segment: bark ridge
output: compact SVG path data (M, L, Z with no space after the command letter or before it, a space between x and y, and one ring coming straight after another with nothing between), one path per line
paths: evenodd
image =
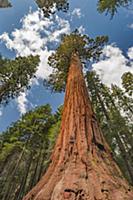
M123 177L118 167L112 157L111 151L102 134L91 105L88 93L82 71L82 66L78 55L74 54L71 60L68 76L66 90L63 114L60 132L54 149L52 154L51 161L50 165L47 171L38 183L22 200L133 200L133 192L131 188Z

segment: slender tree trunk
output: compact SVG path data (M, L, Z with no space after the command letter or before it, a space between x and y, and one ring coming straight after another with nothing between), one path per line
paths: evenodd
M15 190L13 195L12 200L16 200L18 196L20 190L21 184L20 182L19 185L18 184Z
M110 119L107 112L103 101L100 95L100 93L96 86L94 81L93 80L93 85L96 92L96 94L98 98L99 102L101 105L103 111L108 122L110 121Z
M25 190L26 184L28 177L31 165L32 161L33 154L32 152L29 158L29 160L27 160L25 171L25 173L21 183L18 195L16 199L17 200L21 200L24 194L25 194Z
M132 172L131 167L128 161L129 160L129 156L128 156L123 144L120 138L118 133L114 134L116 135L116 139L121 152L122 157L124 162L124 164L127 170L129 179L131 180L131 183L133 183L132 179L133 175L132 177ZM95 90L97 93L98 98L100 103L102 107L102 109L104 113L108 124L107 124L111 134L112 130L113 132L110 121L110 117L108 116L108 112L107 112L105 107L104 106L103 100L102 102L100 95L98 90L97 92L97 89L95 85L95 83L93 83L95 88ZM111 98L110 98L115 110L117 110L117 109L114 103ZM103 87L102 83L101 86ZM110 96L109 93L108 95ZM108 108L108 105L107 106Z
M47 151L43 151L42 154L39 168L38 172L37 181L37 183L40 179L42 175L42 173L46 171L47 165L44 169L44 161L49 159L49 157L46 152Z
M130 162L133 169L133 152L130 152L131 148L132 150L133 148L132 138L133 139L131 136L131 140L128 136L128 134L131 134L130 133L122 135L121 136L123 143L124 146L127 154L128 155L128 159ZM133 181L132 179L132 183L133 185Z
M29 187L29 190L35 185L37 177L38 169L41 157L42 151L42 147L41 147L39 152L39 156L38 154L37 157L35 168L33 174L31 176L29 185L28 189ZM34 164L34 163L33 162L33 164Z
M9 165L9 161L12 157L13 154L10 155L9 154L3 162L1 162L0 169L0 176L1 176L6 166L8 166L10 169ZM8 170L7 170L8 172L10 171ZM0 153L1 153L1 152L0 151ZM13 151L13 153L14 153L14 152Z
M131 183L133 183L133 170L130 164L131 164L129 161L129 155L127 155L127 153L122 142L120 137L118 133L116 136L117 141L119 145L120 150L125 164L128 172L129 174L129 178L130 176Z
M119 136L119 131L116 132L118 132L116 137L117 140L121 151L124 156L123 155L123 159L125 163L125 164L127 167L128 172L130 176L129 175L132 185L133 183L133 173L132 166L131 166L133 161L132 160L130 157L130 155L125 151L128 150L129 150L128 143L132 148L133 146L133 138L128 136L131 134L128 131L128 127L127 129L127 133L126 131L123 133L122 132L121 130L121 137ZM111 95L109 93L108 95L109 97L113 107L114 107L115 111L117 111L120 116L121 116L121 115L115 104L115 103ZM122 139L120 138L122 138L124 142L123 144L121 140ZM103 84L101 84L101 87L103 87ZM122 137L124 135L123 134L124 134L125 137ZM126 157L124 160L125 155ZM125 126L127 126L126 123ZM123 145L123 149L122 147ZM108 108L108 105L107 106Z
M12 183L16 174L20 164L24 155L25 151L25 149L30 140L30 135L27 141L26 141L20 154L17 160L16 161L15 166L14 164L14 168L9 179L8 183L6 187L6 191L4 192L5 194L2 199L3 200L8 200L10 197L13 191L14 185L16 183L12 184Z
M21 153L22 154L20 154L15 166L13 171L8 182L8 186L6 188L5 194L3 198L1 199L3 200L7 200L11 197L10 196L13 186L13 184L12 183L14 178L19 166L21 161L24 154L24 148L26 147L24 147Z
M125 138L123 138L124 142L124 145L122 142L118 132L119 132L118 130L116 134L116 139L121 152L124 163L128 173L129 178L131 183L133 184L133 173L131 165L132 165L132 159L131 161L130 157L126 151L125 147L123 146L126 146L127 143L128 144L132 143L130 142L132 141L128 140L128 134L125 134ZM106 109L99 93L99 91L96 86L94 81L92 79L94 87L94 88L96 92L96 94L101 105L102 109L104 113L108 124L107 124L111 134L112 131L113 132L111 123L110 118ZM114 101L110 94L108 92L108 96L110 99L110 101L112 105L113 106L115 111L116 111L120 114ZM105 89L104 88L104 87L102 83L101 84L101 88ZM106 106L109 107L108 103L107 102L106 100ZM128 145L127 145L127 147L129 150Z
M77 55L73 55L71 61L68 77L65 98L64 108L63 113L60 133L58 138L51 158L51 162L49 168L45 174L38 183L23 199L24 200L96 200L133 200L133 191L129 188L128 184L122 175L118 167L112 158L110 150L107 144L104 139L91 106L87 90L83 76L81 63Z

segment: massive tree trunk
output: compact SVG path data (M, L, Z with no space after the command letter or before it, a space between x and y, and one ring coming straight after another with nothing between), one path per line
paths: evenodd
M126 181L123 177L118 167L114 161L109 147L104 139L94 113L91 106L83 75L82 70L82 66L80 61L77 55L73 55L70 66L69 71L66 89L66 93L65 97L64 108L60 132L51 158L51 162L49 168L45 174L38 183L23 199L24 200L96 200L133 200L133 192Z

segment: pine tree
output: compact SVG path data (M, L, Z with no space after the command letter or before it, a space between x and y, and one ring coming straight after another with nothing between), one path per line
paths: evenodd
M125 73L124 73L122 77L122 84L125 90L125 92L126 92L130 95L128 96L132 96L133 94L133 73L129 72Z
M30 79L34 77L35 77L35 73L37 69L37 66L39 62L39 57L37 56L31 56L33 55L26 57L18 57L13 60L7 59L2 59L4 58L0 57L0 102L1 103L5 104L9 102L9 100L14 98L16 97L27 88L31 87L30 86Z
M131 98L128 97L123 90L118 87L119 86L114 85L113 84L111 88L109 88L102 83L99 78L97 74L93 71L89 71L86 76L87 78L87 83L93 106L96 113L97 118L99 121L103 132L105 137L109 143L113 151L113 154L116 160L129 182L133 184L133 173L132 175L133 167L133 157L132 155L133 141L132 128L131 130L132 124L132 115L131 110L132 106L131 101L132 103Z
M11 7L11 3L7 0L0 0L0 8L4 8Z
M128 7L133 1L131 0L109 0L111 1L107 0L99 0L98 3L98 11L101 13L106 12L107 15L108 13L112 15L110 16L113 17L116 12L117 12L118 8L122 6L123 7Z
M61 9L63 12L67 12L68 8L69 10L69 5L68 0L35 0L38 6L38 7L42 9L45 17L49 17L51 13L52 14L56 13L55 12L55 7L56 9L56 10L60 11Z
M24 194L34 186L37 182L41 175L46 169L49 162L49 158L54 142L54 137L56 137L55 131L57 130L57 122L59 123L58 117L51 113L52 111L50 105L44 105L33 110L29 112L22 116L22 118L15 123L10 127L5 132L1 134L0 162L0 200L21 200Z

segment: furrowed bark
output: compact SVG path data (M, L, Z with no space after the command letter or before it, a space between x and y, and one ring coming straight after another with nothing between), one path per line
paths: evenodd
M118 167L114 161L109 147L104 139L94 113L92 108L85 83L82 71L82 66L78 55L74 54L72 57L68 75L65 98L61 127L59 135L51 158L51 162L47 171L41 179L37 184L23 199L24 200L96 200L133 200L133 192L126 181L123 177Z

